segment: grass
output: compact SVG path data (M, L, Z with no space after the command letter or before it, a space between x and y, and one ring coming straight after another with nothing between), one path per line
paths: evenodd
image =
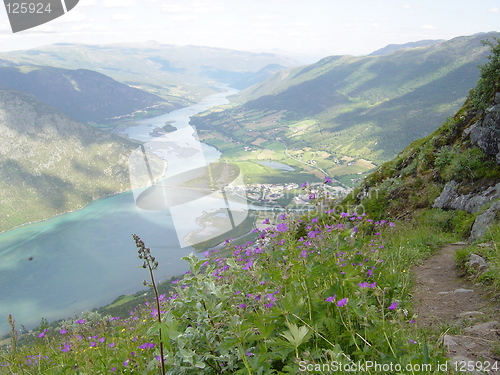
M15 320L11 318L13 333L10 345L4 346L0 352L0 372L24 374L107 374L115 373L158 374L274 374L321 373L315 370L332 362L345 368L360 363L376 363L380 366L402 367L400 373L412 373L405 370L425 363L437 370L437 365L446 361L438 339L418 330L411 309L411 268L445 242L455 238L443 236L435 226L419 226L371 220L368 216L336 211L330 208L335 202L318 193L316 211L300 218L283 213L274 225L264 223L255 230L256 240L238 244L227 243L225 249L208 251L203 261L192 255L184 259L190 264L190 272L169 284L173 291L166 294L158 294L153 275L155 259L140 239L136 238L140 258L146 261L144 265L150 274L155 297L121 318L90 312L59 323L58 327L50 327L44 323L34 332L18 337L15 333ZM371 369L364 369L357 374L381 373ZM124 298L114 301L120 305Z
M499 247L500 241L500 224L493 225L483 239L481 239L480 243L474 243L458 251L455 259L458 266L477 282L485 286L493 296L500 296L500 251ZM484 270L468 266L471 254L476 254L482 257L486 260L488 267Z

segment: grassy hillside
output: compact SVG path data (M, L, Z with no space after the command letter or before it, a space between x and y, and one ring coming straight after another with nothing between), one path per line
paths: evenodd
M234 102L235 107L207 115L196 122L198 129L207 131L206 142L216 144L225 138L224 150L230 146L227 141L232 141L234 150L241 150L246 146L255 149L269 149L275 152L275 158L295 167L300 167L289 155L310 163L322 159L321 169L330 175L350 182L364 176L356 173L369 171L374 165L346 170L342 160L345 156L355 159L345 162L368 160L377 165L389 160L413 141L427 135L437 128L446 118L453 115L460 107L479 77L477 65L485 62L488 49L480 42L499 34L489 34L461 37L417 48L399 50L389 55L356 57L352 56L335 56L324 58L316 64L282 71L262 83L241 92ZM286 148L288 156L272 145L277 140ZM321 153L321 158L313 158L307 151Z
M10 90L0 90L0 176L0 231L6 230L22 224L48 218L61 213L79 208L98 198L128 189L130 185L128 174L128 156L136 146L130 142L116 136L91 128L55 111L50 107L27 94Z

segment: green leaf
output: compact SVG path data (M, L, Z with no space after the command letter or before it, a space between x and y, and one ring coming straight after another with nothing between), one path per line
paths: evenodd
M291 343L296 350L303 342L306 342L309 338L311 333L309 328L305 326L299 327L292 323L287 323L289 330L283 333L279 334Z

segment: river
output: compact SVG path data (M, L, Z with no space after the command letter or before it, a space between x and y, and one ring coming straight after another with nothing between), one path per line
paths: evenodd
M107 304L119 295L132 293L142 289L142 281L148 276L142 268L131 234L136 233L143 239L160 264L155 276L160 280L182 273L189 267L181 258L194 250L190 247L181 244L174 223L175 217L167 210L143 210L136 206L137 193L132 191L100 199L77 211L61 215L48 220L19 227L0 235L0 335L11 331L7 321L8 314L12 314L18 327L23 324L28 329L38 325L43 317L49 321L74 316L85 310ZM167 175L178 173L217 160L220 154L215 148L194 141L194 130L189 124L190 117L211 107L227 103L226 97L237 91L229 91L213 95L194 105L174 111L164 115L141 121L138 125L121 131L130 137L146 142L150 150L161 156L162 152L172 155L172 142L164 142L168 137L156 137L151 134L154 128L163 127L167 121L179 130L174 131L189 147L203 150L199 159L184 161L180 158L174 163L170 158ZM182 225L196 227L196 222L192 220Z

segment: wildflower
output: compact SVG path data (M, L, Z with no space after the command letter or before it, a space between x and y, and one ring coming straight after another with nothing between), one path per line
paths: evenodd
M63 335L67 333L67 330L63 328L59 330L59 332L62 336Z
M108 343L108 347L113 348L115 345L115 343L113 342L109 344Z
M334 296L331 296L325 299L326 302L334 302L336 298L336 295L332 295Z
M140 349L143 349L154 348L156 344L147 342L137 347Z
M329 176L325 176L324 179L325 179L324 183L327 184L332 183L332 181Z
M310 221L313 223L317 223L319 221L319 217L316 217Z
M305 182L299 186L303 189L305 189L307 186L308 182Z
M281 223L277 225L277 229L279 232L283 232L287 231L288 227L286 223Z
M418 343L414 340L410 339L409 341L408 339L408 343L412 344L416 344Z
M311 193L308 198L310 200L314 200L316 198L316 194L315 193Z
M249 358L250 357L254 355L252 352L248 351L247 350L246 354Z
M60 350L62 351L60 352L69 352L71 349L71 343L63 343L63 345Z
M347 303L347 298L344 298L342 299L337 302L337 306L340 307L342 307L346 305Z
M123 362L123 366L128 366L128 365L130 361L128 358L127 360Z
M87 321L83 319L79 319L74 322L77 324L85 324L86 322Z
M46 329L42 331L38 336L39 338L43 338L48 331L48 329Z
M286 213L283 213L283 214L279 216L279 220L285 220L286 218Z
M393 311L394 309L395 311L398 305L398 303L397 302L393 302L388 308L388 309Z
M243 303L244 304L239 304L238 306L243 309L246 308L247 305Z
M268 218L267 218L261 223L264 224L270 224L270 222Z

